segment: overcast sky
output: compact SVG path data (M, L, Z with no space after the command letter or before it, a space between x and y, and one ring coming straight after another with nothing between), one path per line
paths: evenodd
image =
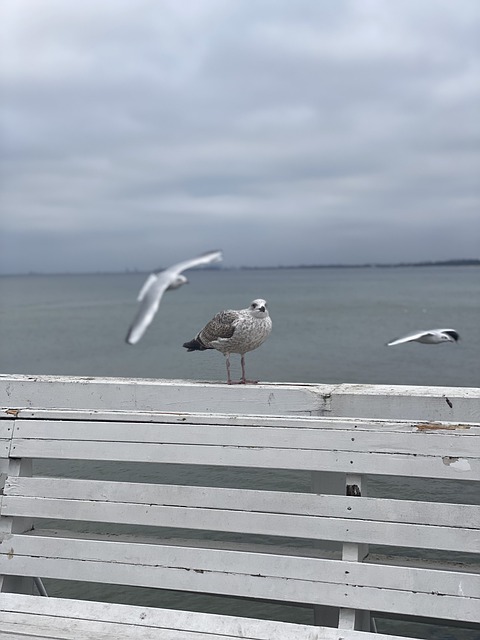
M169 264L210 249L223 248L226 266L385 262L480 258L480 2L473 0L155 0L3 0L0 6L1 158L1 217L0 266L1 273L148 269Z

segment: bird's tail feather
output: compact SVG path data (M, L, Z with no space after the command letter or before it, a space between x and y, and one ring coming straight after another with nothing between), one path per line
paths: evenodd
M204 350L208 349L201 341L197 335L197 337L188 342L184 343L183 346L184 347L190 352L191 351L200 350Z

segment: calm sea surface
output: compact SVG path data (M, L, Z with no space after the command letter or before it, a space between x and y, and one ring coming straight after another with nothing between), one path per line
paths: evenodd
M216 312L226 308L244 308L256 297L267 299L273 323L272 335L260 349L246 356L247 376L264 381L327 383L369 383L480 387L480 269L475 267L396 268L231 270L188 272L190 284L165 295L156 318L141 341L133 347L124 343L125 335L136 310L136 296L145 278L144 274L36 276L0 276L0 373L144 377L225 381L225 357L214 351L187 353L181 344L192 338ZM462 339L458 344L385 346L386 341L413 330L448 326L457 329ZM242 603L233 599L221 607L225 612L276 618L300 622L311 622L311 612L304 609L263 603L249 605L247 614ZM479 640L480 632L411 625L379 620L379 631L416 634L437 640ZM399 488L403 496L450 501L478 502L478 490L474 487L453 488L448 495L437 482L421 487L405 482ZM217 598L169 593L158 603L158 594L141 588L133 593L139 603L216 611ZM125 465L124 477L150 482L180 482L185 469L169 465L156 469ZM261 479L266 488L308 490L309 476L269 472ZM49 584L51 592L95 597L96 586ZM226 483L230 486L257 486L258 479L245 471L233 470ZM388 481L373 478L369 485L370 495L388 495ZM62 471L77 478L86 473L84 464L69 465ZM132 598L132 591L113 587L111 598L120 601ZM87 469L90 477L108 477L108 466ZM206 482L202 470L190 470L190 480L198 485ZM51 475L56 472L43 462L40 472ZM225 478L220 474L211 483L225 484ZM239 363L234 357L234 375L239 376Z
M181 344L192 338L217 311L228 308L244 308L256 297L267 299L273 323L273 333L262 347L246 356L249 377L265 381L336 383L344 382L463 386L480 386L480 267L415 268L309 269L200 271L189 272L190 283L178 290L166 293L154 322L137 345L131 346L124 342L126 332L136 310L136 296L144 278L142 274L0 277L0 372L8 373L177 378L223 381L226 377L224 357L216 351L186 353ZM416 343L386 348L385 341L412 330L437 327L454 327L463 338L458 344L426 345Z

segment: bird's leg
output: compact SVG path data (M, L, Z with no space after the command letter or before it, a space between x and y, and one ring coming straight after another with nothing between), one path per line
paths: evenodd
M241 364L242 374L241 383L244 384L257 384L258 382L259 381L253 380L248 380L246 379L245 366L245 361L244 354L242 354L241 357Z
M245 365L245 361L244 354L242 354L241 357L241 365L242 375L241 382L244 384L246 384L247 380L246 382Z
M230 370L230 353L225 354L226 358L227 378L227 384L231 385L236 384L257 384L258 381L250 380L246 380L245 367L245 362L244 355L241 356L241 361L242 377L240 381L236 382L231 379Z
M225 354L226 358L226 362L227 376L227 384L232 384L230 373L230 357L229 359L230 354L228 353Z

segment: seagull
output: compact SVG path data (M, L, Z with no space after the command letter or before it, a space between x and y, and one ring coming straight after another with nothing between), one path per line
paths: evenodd
M130 327L126 337L126 342L130 344L135 344L140 340L147 328L151 323L158 309L164 291L176 289L189 281L181 272L189 269L221 261L223 256L221 251L216 250L207 252L197 257L176 264L164 270L155 271L150 274L140 290L137 300L142 303Z
M197 335L194 339L182 345L189 351L215 349L226 355L227 384L233 384L230 374L230 353L241 354L241 360L242 376L240 384L254 383L258 382L247 380L245 374L245 353L258 348L268 337L272 328L272 322L267 309L267 302L262 299L254 299L248 308L237 310L225 310L216 314Z
M410 333L403 337L397 338L387 343L387 347L414 341L426 344L438 344L446 342L451 342L456 343L460 338L459 333L453 329L430 329L432 330L421 331Z

